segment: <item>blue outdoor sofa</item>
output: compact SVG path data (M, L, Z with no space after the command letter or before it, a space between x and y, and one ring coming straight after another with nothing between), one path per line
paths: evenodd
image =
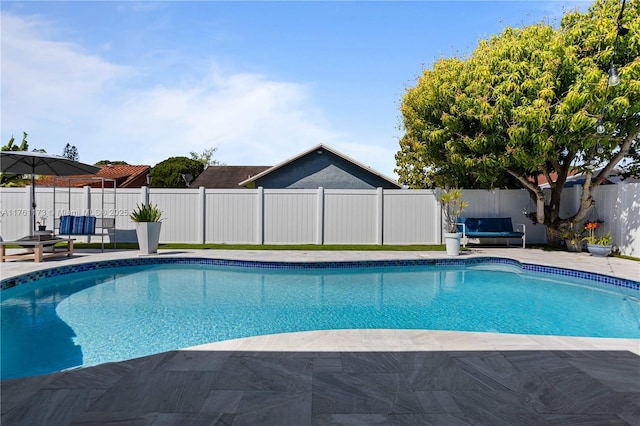
M466 247L466 241L470 238L492 238L507 239L507 245L509 245L509 239L521 239L523 248L525 247L526 235L525 224L517 224L522 227L522 231L515 231L510 217L494 218L483 218L459 217L457 225L457 231L463 233L463 243Z

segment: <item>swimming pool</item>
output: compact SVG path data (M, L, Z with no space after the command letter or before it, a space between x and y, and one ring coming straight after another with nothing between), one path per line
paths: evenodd
M2 282L2 378L31 376L79 366L127 359L210 342L265 334L312 330L363 328L427 329L578 336L640 338L640 282L521 263L504 259L488 258L397 261L295 263L233 261L191 258L139 258L76 265L42 271Z

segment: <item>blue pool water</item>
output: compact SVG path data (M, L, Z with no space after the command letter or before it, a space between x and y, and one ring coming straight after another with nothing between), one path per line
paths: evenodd
M1 375L2 379L37 375L79 366L127 359L221 340L282 332L350 328L429 329L574 336L640 338L640 304L637 289L590 282L579 278L524 271L518 266L499 264L479 264L464 266L404 266L296 269L273 269L193 264L152 264L92 270L49 277L3 290L1 308Z

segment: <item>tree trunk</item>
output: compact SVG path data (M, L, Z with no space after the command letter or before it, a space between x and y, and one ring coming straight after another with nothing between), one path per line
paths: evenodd
M559 230L554 228L550 226L546 226L547 244L552 247L560 247L563 240L562 234Z

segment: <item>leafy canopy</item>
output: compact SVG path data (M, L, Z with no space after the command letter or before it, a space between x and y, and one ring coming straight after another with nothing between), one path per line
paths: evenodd
M159 163L152 168L150 173L152 177L151 187L178 188L188 187L182 175L191 175L192 179L198 176L204 169L202 162L184 157L172 157Z
M4 186L8 187L13 186L24 186L24 180L23 175L15 174L4 173L0 173L0 186ZM6 145L2 146L1 151L27 151L28 149L27 133L23 131L23 136L22 141L20 145L15 145L15 138L12 136Z
M62 156L73 161L77 161L79 160L79 156L77 148L67 143L63 151L63 152Z
M472 188L491 188L504 186L507 174L529 190L536 203L536 221L557 229L569 220L581 220L592 205L591 191L602 179L590 184L593 170L603 168L599 179L624 159L623 164L631 168L638 165L638 134L640 127L640 31L639 0L628 0L622 22L616 22L621 4L614 0L597 0L586 13L572 12L565 14L558 29L543 23L522 28L506 28L498 35L482 41L468 59L444 58L437 61L431 69L424 70L415 87L408 89L402 100L401 110L405 132L396 157L400 182L414 188L451 185ZM560 195L569 172L575 169L587 175L580 211L569 218L559 218ZM608 88L607 79L615 42L618 23L629 29L629 33L618 38L615 62L622 81L618 86ZM545 175L552 188L551 200L545 204L545 197L534 179L540 175ZM602 136L595 131L599 117L603 120L606 130Z
M205 167L211 165L224 165L217 160L213 159L213 155L217 150L217 148L209 148L205 149L200 155L196 152L190 152L190 158L197 161L201 162Z

